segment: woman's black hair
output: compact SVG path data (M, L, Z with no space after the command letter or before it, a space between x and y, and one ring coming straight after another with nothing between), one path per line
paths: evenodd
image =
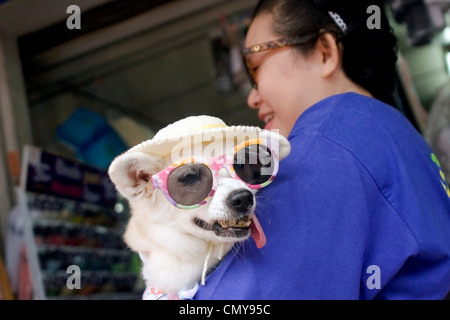
M254 11L253 18L264 12L273 13L273 31L284 37L299 36L317 33L318 37L308 44L297 48L305 54L314 48L320 33L332 33L337 40L342 43L343 49L342 65L345 73L352 81L366 89L376 98L394 106L393 94L396 84L396 67L397 55L396 38L389 24L384 8L383 1L378 0L260 0ZM372 5L376 5L380 9L378 18L381 23L369 28L367 21L372 15L366 11ZM345 33L331 16L330 12L337 13L345 24Z

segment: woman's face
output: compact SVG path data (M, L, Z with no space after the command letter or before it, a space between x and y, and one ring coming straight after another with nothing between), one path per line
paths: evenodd
M252 89L248 98L249 107L258 109L258 117L266 123L265 130L278 129L280 134L287 137L299 116L310 106L319 100L319 96L321 84L321 71L318 65L314 54L304 56L291 47L284 47L256 53L251 53L246 56L248 68L253 72L257 85L257 89ZM272 31L272 13L262 13L254 19L248 31L245 46L247 47L278 39L283 37Z

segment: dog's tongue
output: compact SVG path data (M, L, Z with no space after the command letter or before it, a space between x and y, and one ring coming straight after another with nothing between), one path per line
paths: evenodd
M265 246L266 242L266 237L262 228L255 214L253 214L251 221L252 222L250 227L251 233L251 235L255 242L258 249L259 249Z

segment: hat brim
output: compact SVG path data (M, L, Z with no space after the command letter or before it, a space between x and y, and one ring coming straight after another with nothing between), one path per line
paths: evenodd
M215 141L227 141L232 140L234 146L245 140L257 138L275 139L279 140L279 136L277 133L252 126L225 126L223 127L206 129L192 132L183 135L180 133L176 138L175 136L157 139L154 138L143 142L130 149L126 152L142 152L148 154L164 157L185 148L202 143L209 143Z

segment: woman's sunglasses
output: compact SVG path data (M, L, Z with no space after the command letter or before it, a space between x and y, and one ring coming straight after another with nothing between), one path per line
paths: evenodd
M251 46L242 50L242 54L245 68L251 84L252 88L257 89L257 83L255 77L255 72L248 66L247 57L250 54L281 48L306 44L312 41L316 41L320 33L314 33L306 36L293 37L283 38Z
M214 196L218 183L217 179L220 169L225 168L229 173L232 178L240 180L252 189L257 189L265 187L273 181L279 168L278 144L278 140L258 139L251 139L243 142L234 148L234 154L230 157L225 154L208 159L197 158L193 157L173 164L152 176L148 184L152 189L160 189L171 204L182 209L193 209L205 204Z

